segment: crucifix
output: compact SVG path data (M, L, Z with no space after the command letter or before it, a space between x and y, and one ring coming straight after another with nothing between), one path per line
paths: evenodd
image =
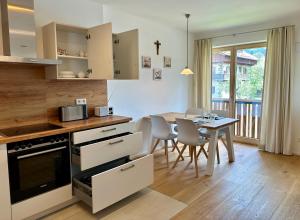
M159 54L159 48L161 45L161 44L158 40L153 43L156 45L156 50L158 56Z

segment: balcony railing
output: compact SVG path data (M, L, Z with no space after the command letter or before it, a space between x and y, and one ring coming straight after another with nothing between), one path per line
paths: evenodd
M261 121L262 103L260 100L256 100L238 99L235 104L235 118L237 118L240 120L236 125L235 123L235 127L234 131L236 136L247 138L258 139L260 138ZM228 111L229 109L229 100L227 99L213 99L212 102L212 109L215 110L224 110Z

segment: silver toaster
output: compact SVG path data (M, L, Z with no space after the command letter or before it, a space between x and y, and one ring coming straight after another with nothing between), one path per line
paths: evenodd
M87 119L88 117L88 110L87 105L74 105L72 106L63 106L59 108L59 111L60 121L65 122L77 120Z

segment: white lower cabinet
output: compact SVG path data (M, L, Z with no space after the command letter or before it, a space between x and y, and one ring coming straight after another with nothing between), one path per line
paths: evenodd
M48 192L39 195L31 198L12 205L12 220L20 220L25 219L42 212L48 209L64 203L71 200L72 198L72 185L70 184L65 186L64 186Z
M73 182L74 190L74 194L83 201L92 207L93 214L95 213L146 187L152 184L154 179L153 160L153 155L148 155L138 159L130 161L130 160L127 161L121 165L120 165L108 170L103 170L97 171L97 167L95 170L89 171L91 173L82 173L75 177Z

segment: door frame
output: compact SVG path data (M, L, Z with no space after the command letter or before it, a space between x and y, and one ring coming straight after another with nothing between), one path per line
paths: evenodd
M236 99L235 93L236 83L236 61L237 51L243 49L249 49L253 48L266 47L267 49L267 43L268 42L264 41L262 42L252 43L235 45L222 47L218 47L212 48L212 53L214 53L222 51L230 51L231 55L230 66L230 83L229 88L230 86L229 99L229 105L228 103L229 113L230 117L235 117ZM237 142L250 144L254 145L258 145L259 143L259 139L241 137L237 136L235 136L233 131L233 140ZM211 89L212 87L212 79L211 81Z

